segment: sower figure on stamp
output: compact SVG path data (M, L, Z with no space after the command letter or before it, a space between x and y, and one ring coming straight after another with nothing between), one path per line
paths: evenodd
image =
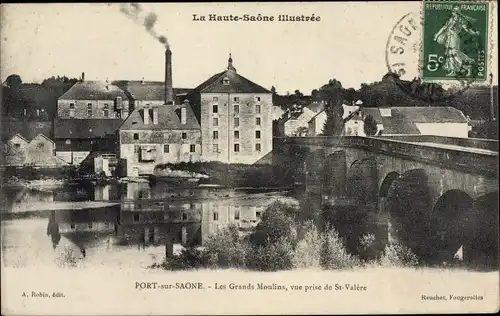
M447 76L454 76L462 70L467 70L467 75L470 76L471 70L471 64L475 61L460 50L461 39L460 34L463 30L472 35L479 35L479 31L475 31L470 28L468 24L475 21L473 18L463 15L460 11L459 7L454 7L451 18L444 25L434 36L434 40L440 44L445 45L445 54L446 58L443 67L447 72L448 70Z

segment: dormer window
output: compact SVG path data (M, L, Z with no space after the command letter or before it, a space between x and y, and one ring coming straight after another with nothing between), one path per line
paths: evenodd
M228 77L224 77L223 80L223 85L229 85L230 81Z

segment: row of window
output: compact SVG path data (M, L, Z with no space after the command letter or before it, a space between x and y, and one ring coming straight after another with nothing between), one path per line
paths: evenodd
M169 145L165 143L163 151L165 153L169 153L170 151ZM190 152L192 153L196 152L196 145L194 144L190 144Z
M134 133L133 135L133 139L135 140L139 140L140 138L140 137L139 133ZM181 138L183 139L187 139L187 132L182 132L181 134Z
M236 143L235 143L233 147L234 152L240 152L240 144ZM213 152L218 153L220 153L219 149L219 145L217 144L213 144ZM260 152L261 150L261 145L262 144L258 143L256 144L255 145L255 151Z
M233 101L235 102L239 102L239 97L233 97ZM214 96L213 98L213 102L218 102L218 97ZM259 96L255 97L255 100L259 102L261 101L261 97L257 97Z
M238 127L239 125L239 118L235 117L233 120L233 125L234 127ZM219 126L219 119L216 117L215 117L211 120L213 120L213 126ZM255 120L255 125L260 126L261 124L261 119L260 117L256 117Z
M104 103L103 116L104 117L109 117L110 113L109 103ZM75 105L74 103L70 103L69 109L70 109L69 117L72 118L75 116ZM93 107L92 103L88 103L87 108L87 115L88 117L92 117L93 115ZM120 114L118 111L116 114L116 118L120 118Z
M213 138L214 140L219 139L219 132L217 131L213 131ZM255 137L256 139L260 139L261 137L261 131L255 131ZM239 139L240 133L239 135L239 131L234 131L234 135L233 133L234 139Z
M239 104L234 104L233 107L233 112L237 114L238 114L240 109ZM212 107L212 113L214 114L218 114L218 105L216 104L215 103ZM256 106L255 104L255 113L260 114L261 112L261 107L258 103Z

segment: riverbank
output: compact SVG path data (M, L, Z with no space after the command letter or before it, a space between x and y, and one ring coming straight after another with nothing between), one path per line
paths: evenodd
M266 165L228 164L218 162L186 162L188 163L168 164L162 164L157 166L155 170L155 174L175 174L176 171L183 171L179 174L185 177L195 177L200 179L199 184L216 184L228 187L280 187L289 186L294 183L289 178L289 174L282 166Z

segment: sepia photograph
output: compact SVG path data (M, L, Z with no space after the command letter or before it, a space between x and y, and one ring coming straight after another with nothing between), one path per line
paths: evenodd
M1 315L184 315L472 313L500 311L498 109L498 5L496 1L425 1L150 3L26 3L0 4L1 150L0 158L1 270Z

